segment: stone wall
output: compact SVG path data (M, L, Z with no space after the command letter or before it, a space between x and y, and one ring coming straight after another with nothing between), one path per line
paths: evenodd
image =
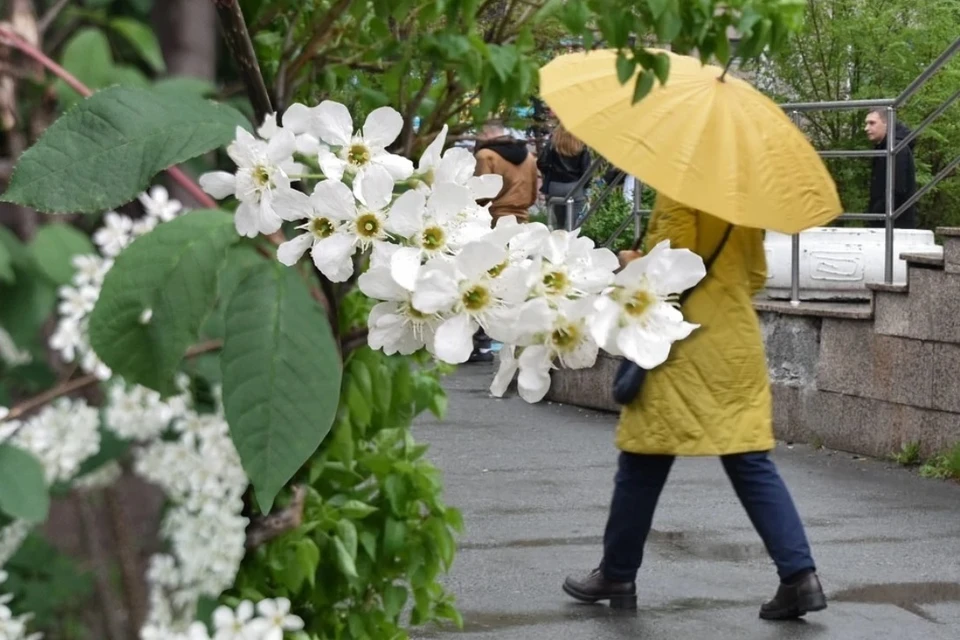
M874 300L866 304L804 303L795 308L786 302L757 301L765 343L774 402L774 427L779 440L805 442L876 457L884 457L899 450L906 443L919 442L923 456L937 453L960 442L960 230L937 230L946 237L943 257L908 256L908 284L904 286L872 285ZM600 409L618 410L609 395L618 360L604 355L592 371L556 371L548 399Z

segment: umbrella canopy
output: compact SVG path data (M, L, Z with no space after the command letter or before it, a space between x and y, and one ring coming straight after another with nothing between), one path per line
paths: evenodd
M721 82L722 68L703 65L695 58L653 50L670 56L670 76L665 86L656 86L638 104L631 104L634 82L620 83L615 70L616 53L607 49L559 56L540 70L541 95L568 130L620 168L676 201L714 215L734 224L791 233L828 223L843 211L834 182L814 148L781 108L748 83L727 74Z

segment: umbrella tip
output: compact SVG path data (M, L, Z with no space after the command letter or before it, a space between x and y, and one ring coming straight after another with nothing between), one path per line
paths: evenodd
M731 56L718 79L721 82L725 82L725 78L732 64L736 57L737 56Z

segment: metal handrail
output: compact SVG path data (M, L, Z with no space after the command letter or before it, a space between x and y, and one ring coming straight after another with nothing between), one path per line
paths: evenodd
M818 152L821 157L886 157L885 194L885 214L844 214L838 219L885 219L884 262L884 282L892 285L894 261L894 224L896 219L960 165L960 156L954 159L925 185L898 207L895 206L895 159L898 154L960 98L960 91L956 92L923 120L921 124L902 140L896 141L897 109L901 107L927 83L931 77L952 59L960 50L959 37L911 83L897 98L891 99L788 103L780 106L789 113L795 124L800 127L800 113L815 111L830 111L854 109L884 109L888 131L885 148L870 150L823 150ZM791 304L799 306L799 273L800 235L796 234L792 237L791 250Z

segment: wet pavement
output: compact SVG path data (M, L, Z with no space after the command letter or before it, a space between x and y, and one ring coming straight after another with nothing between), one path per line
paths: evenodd
M597 565L617 454L611 441L616 416L555 404L528 405L516 396L493 400L487 392L493 365L468 365L446 383L450 396L449 415L443 424L427 419L416 428L416 437L433 445L429 456L444 472L447 502L462 509L467 525L453 571L447 581L465 618L465 630L428 628L414 633L413 638L444 638L460 635L479 640L725 639L960 639L960 485L924 479L891 463L856 458L850 454L779 445L774 457L804 517L830 608L799 622L775 623L758 620L756 607L776 589L776 573L716 459L678 459L662 496L638 581L640 611L631 614L571 602L559 589L565 575L587 571Z

